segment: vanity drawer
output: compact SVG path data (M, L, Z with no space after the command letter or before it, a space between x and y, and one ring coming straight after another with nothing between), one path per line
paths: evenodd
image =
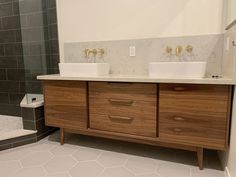
M124 96L128 92L121 93L119 90L119 94L114 94L110 93L107 97L100 98L100 96L94 96L89 95L90 124L90 128L93 129L105 131L115 132L134 135L141 136L152 137L156 137L157 127L157 102L156 95L149 99L149 101L142 101L138 96L138 99L131 94L128 98ZM135 96L135 91L133 91L133 92Z
M159 105L159 135L161 139L172 140L178 142L186 143L194 145L201 145L207 147L214 147L224 149L227 145L228 128L229 116L229 112L231 96L231 86L209 85L203 85L181 84L160 84Z
M157 99L157 84L150 84L136 83L106 82L89 82L89 96L91 97L104 98L111 99L109 98L118 99L137 100L148 101L152 101Z
M220 148L224 148L226 143L226 129L227 121L218 117L212 117L211 115L189 114L184 114L180 112L176 113L166 113L160 112L160 123L159 121L160 129L159 135L161 139L162 138L171 140L171 139L178 142L182 142L211 147L212 145Z

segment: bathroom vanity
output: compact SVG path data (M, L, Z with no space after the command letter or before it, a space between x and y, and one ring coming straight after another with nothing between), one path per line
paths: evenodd
M116 79L111 77L89 78L69 78L56 76L41 76L37 78L43 80L44 86L45 108L45 119L48 126L59 127L61 132L61 144L64 144L64 135L66 132L107 138L160 146L189 150L197 152L199 169L203 169L203 149L227 150L229 142L229 131L231 110L232 90L233 87L230 80L221 82L213 79L205 80L176 80L172 82L164 79L160 80L148 79Z

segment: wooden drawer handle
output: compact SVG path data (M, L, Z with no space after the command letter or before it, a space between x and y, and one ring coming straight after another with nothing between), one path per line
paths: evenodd
M182 132L182 129L178 128L174 128L173 131L178 133Z
M127 105L132 105L134 101L132 100L118 99L113 99L112 98L108 99L109 102L114 104Z
M179 117L177 116L172 118L176 121L183 121L186 120L182 117Z
M109 115L109 119L117 120L128 121L132 121L133 119L134 118L120 116L113 116Z
M125 83L119 82L108 82L109 85L114 86L121 86L119 87L124 86L130 86L134 84L132 82L128 83L130 82Z
M176 91L183 91L187 89L183 87L182 87L174 87L173 90Z

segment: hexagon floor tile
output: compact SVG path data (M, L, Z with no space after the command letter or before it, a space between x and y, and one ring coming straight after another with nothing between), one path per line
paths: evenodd
M123 167L117 167L113 168L109 168L104 171L101 175L101 177L135 177L135 175Z
M96 162L94 161L90 161L92 162L82 162L80 163L70 170L70 173L72 177L81 177L79 176L84 177L82 176L87 177L98 177L102 172L104 170L103 167Z
M68 142L63 146L60 145L58 138L58 132L53 134L37 143L0 152L0 177L83 177L213 177L224 177L224 173L220 168L220 164L215 151L206 151L205 156L204 165L205 169L201 171L195 164L194 159L196 158L195 153L191 153L184 151L159 148L144 145L140 145L111 140L113 141L79 135L67 135ZM80 142L80 137L83 142Z
M140 157L131 157L127 162L125 166L131 171L136 174L153 173L154 173L157 167L158 161L154 160L150 158Z
M111 152L103 152L97 160L99 162L105 167L109 167L120 166L124 164L128 158L128 156L121 153Z
M101 151L93 148L88 148L82 147L84 148L81 148L74 153L73 152L72 156L79 161L85 161L92 160L96 160L101 153Z
M8 176L15 174L19 169L20 171L21 167L21 166L19 162L15 161L10 161L8 162L0 162L0 174L1 172L0 176L5 176L3 177Z
M51 173L66 172L70 170L77 162L76 160L69 156L61 156L59 157L55 157L45 164L44 166L47 172Z
M46 175L45 170L41 167L30 167L28 168L23 168L10 177L44 177Z
M21 163L23 167L36 166L42 165L50 160L53 156L52 154L48 152L43 152L44 151L40 152L32 152L30 153L26 156L20 160Z

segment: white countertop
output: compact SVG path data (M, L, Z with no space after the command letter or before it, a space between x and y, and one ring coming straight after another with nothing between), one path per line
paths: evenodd
M148 76L137 76L131 75L133 76L127 75L111 75L88 77L89 76L74 77L70 77L60 76L59 74L56 74L52 75L46 75L38 76L37 79L40 80L61 80L80 81L98 81L117 82L133 82L152 83L177 83L196 84L210 84L229 85L236 85L236 81L235 79L227 78L217 78L219 79L209 78L195 79L183 78L177 79L179 78L170 78L172 79L166 78L167 79L159 78L152 78Z

